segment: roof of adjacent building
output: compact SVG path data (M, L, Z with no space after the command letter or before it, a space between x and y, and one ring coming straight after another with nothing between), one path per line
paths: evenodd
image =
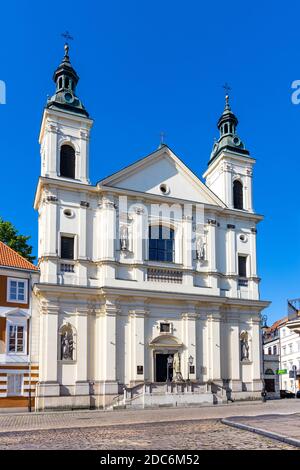
M38 267L34 265L19 254L17 252L1 241L0 242L0 266L3 267L3 266L8 267L33 271L37 271Z
M270 333L276 330L280 327L284 326L287 322L288 321L288 317L286 316L276 321L269 327L264 330L266 334L267 333Z

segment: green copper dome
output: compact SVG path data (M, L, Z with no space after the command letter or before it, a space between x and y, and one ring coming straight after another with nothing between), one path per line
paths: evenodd
M70 62L69 55L69 47L66 43L64 47L65 53L62 62L55 71L53 76L53 80L56 84L56 92L52 97L48 99L46 107L52 109L56 109L85 116L85 118L89 116L80 99L76 95L76 87L79 80L79 77Z
M222 150L228 150L228 151L245 155L249 155L249 151L245 149L244 144L239 137L236 132L236 128L238 124L238 119L232 111L229 102L229 95L226 95L225 100L225 107L223 112L218 121L217 126L220 132L219 139L214 143L210 159L209 164L219 155Z

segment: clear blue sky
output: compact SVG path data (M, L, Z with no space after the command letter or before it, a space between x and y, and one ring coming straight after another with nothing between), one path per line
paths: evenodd
M7 105L0 105L1 184L0 189L0 215L13 222L22 233L31 235L34 248L37 242L37 216L32 207L40 166L38 139L41 118L47 95L53 93L52 73L63 56L63 39L60 33L68 29L74 37L70 51L71 61L81 78L77 92L95 121L91 143L91 178L94 182L154 150L158 146L160 130L166 131L168 145L200 176L205 170L214 138L217 134L216 123L225 103L222 83L230 82L232 108L240 120L239 133L256 161L254 178L254 198L256 211L265 215L265 220L258 226L258 260L262 298L273 302L267 313L271 321L286 314L286 299L300 296L299 275L300 258L299 241L299 184L300 156L299 141L300 107L291 103L291 82L300 78L299 4L253 1L210 2L169 0L145 2L140 0L80 1L48 3L11 1L1 5L1 23L0 78L7 84Z

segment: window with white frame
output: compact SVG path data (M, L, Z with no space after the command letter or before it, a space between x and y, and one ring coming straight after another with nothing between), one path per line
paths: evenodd
M285 355L286 353L286 346L283 346L282 349L282 355Z
M21 374L7 374L7 395L10 396L18 396L22 394L23 379L23 375Z
M25 329L24 325L12 324L11 323L8 327L8 352L11 353L24 353L25 351Z
M289 345L289 353L292 353L293 351L293 347L292 343L290 344Z
M24 279L10 278L8 278L7 285L7 301L10 302L23 303L27 303L28 289L28 281Z

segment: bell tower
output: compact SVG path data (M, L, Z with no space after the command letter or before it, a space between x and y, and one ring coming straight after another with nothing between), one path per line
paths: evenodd
M90 184L89 177L89 138L90 132L93 122L81 101L77 96L76 89L79 79L79 77L70 62L69 53L69 45L66 43L64 47L64 56L60 64L55 71L53 77L56 87L54 95L48 99L44 111L39 140L41 147L41 176L59 179L71 180L79 183Z
M252 179L253 167L255 160L251 158L249 152L245 147L237 132L238 119L232 111L229 102L229 95L225 95L225 107L223 112L218 121L217 125L219 132L219 139L215 141L207 169L203 176L206 180L206 184L229 208L251 212L254 212L252 198Z

